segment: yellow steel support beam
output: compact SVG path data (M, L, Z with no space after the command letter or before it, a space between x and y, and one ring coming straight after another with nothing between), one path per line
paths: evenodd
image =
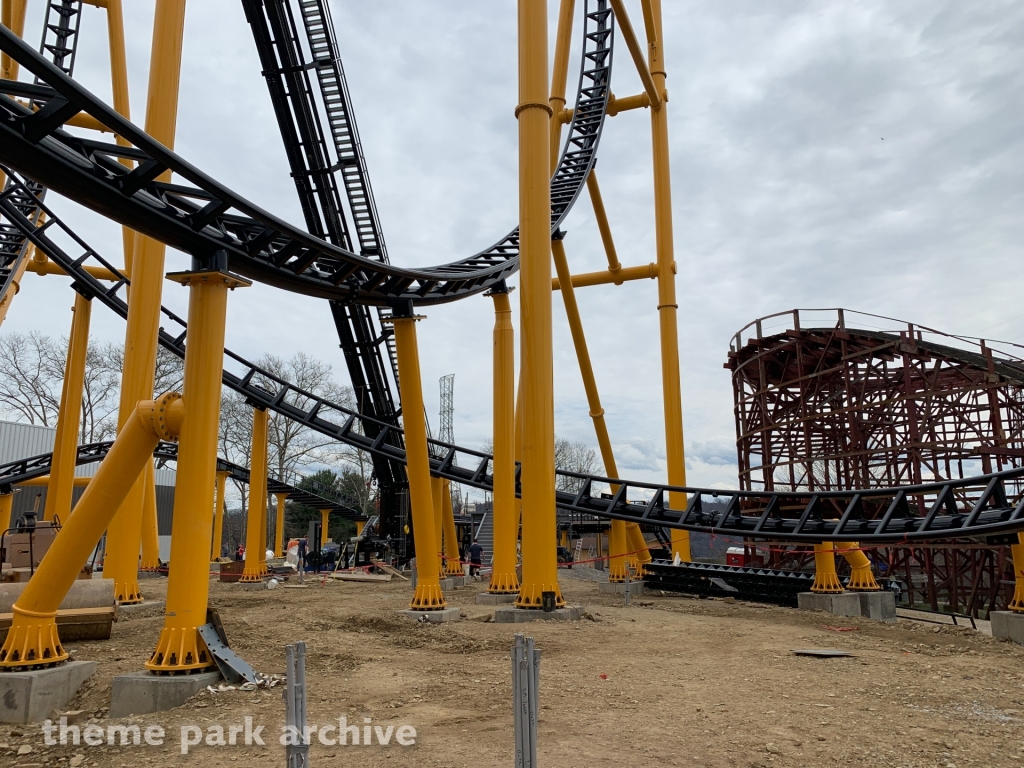
M541 608L545 591L553 593L556 606L564 606L557 575L557 542L555 496L552 320L550 220L550 119L553 113L547 101L547 0L518 0L519 65L519 104L516 110L519 124L519 161L521 274L521 341L523 438L522 443L522 505L523 511L522 582L516 605L522 608Z
M638 94L625 97L617 97L613 94L610 95L606 110L606 114L613 117L623 112L644 108L649 108L651 104L650 95L645 91Z
M26 264L25 271L31 272L38 275L57 275L66 276L67 274L60 266L44 256L42 259L36 258L27 259ZM120 279L114 272L103 267L85 266L84 270L97 279L115 282Z
M1024 533L1020 533L1016 544L1012 545L1011 550L1011 554L1013 562L1015 578L1015 589L1013 597L1008 606L1011 611L1018 612L1024 612ZM0 510L0 521L9 519L9 512L5 518ZM0 502L4 497L0 496Z
M431 476L431 485L432 506L434 514L434 527L437 547L435 554L438 568L439 578L445 578L445 565L443 553L443 519L444 515L443 500L443 479ZM417 558L421 556L417 553Z
M367 521L363 520L355 520L356 532L356 536L361 536L362 532L365 527Z
M454 513L452 504L450 483L446 478L443 482L442 501L444 532L445 576L457 577L464 575L464 569L461 562L456 529L454 519Z
M844 591L837 574L835 564L835 549L832 541L814 545L815 555L815 576L811 591L818 593L840 593Z
M141 531L141 544L142 554L139 567L140 571L153 572L158 571L160 567L159 552L158 516L156 494L155 471L151 460L144 470L144 489Z
M614 12L617 27L625 42L636 67L652 106L655 111L659 110L662 105L662 93L664 86L664 82L657 83L653 75L653 65L649 68L644 56L644 51L633 29L624 5L623 0L611 0L611 5ZM660 14L660 0L659 1L659 16Z
M51 462L51 473L47 491L43 519L52 521L57 517L64 522L71 514L75 470L77 463L77 452L91 314L91 300L76 292L71 330L69 338L53 452Z
M125 355L120 397L119 426L128 418L136 402L153 396L154 378L164 267L165 247L163 243L141 236L135 239L125 343ZM156 0L145 129L147 133L168 148L174 148L185 4L184 0ZM145 486L141 474L120 508L107 537L107 554L104 566L106 575L115 580L115 596L120 603L135 603L143 600L138 582L139 553ZM158 178L167 182L171 174L168 170Z
M676 268L674 253L667 109L651 109L655 217L655 236L658 270L658 305L661 347L664 414L668 483L674 486L686 486L686 479L677 318L678 310L675 281ZM649 0L649 9L645 11L645 22L648 32L650 70L658 92L663 90L666 77L661 43L662 36L661 0ZM685 562L691 559L689 532L672 530L672 552ZM686 510L686 493L671 491L669 501L673 509Z
M28 486L33 487L48 487L50 484L50 475L45 475L20 482L17 486L22 487ZM73 477L73 487L86 487L92 479L91 477Z
M589 273L584 273L571 276L571 283L574 288L586 287L605 284L621 285L625 282L644 279L656 279L658 275L658 269L656 264L651 264L633 267L620 268L616 271L608 271ZM552 281L552 290L560 290L562 285L560 277L554 277Z
M211 561L214 561L221 556L223 541L223 521L226 499L225 495L227 478L231 474L226 471L217 471L215 475L216 479L215 494L215 508L212 537L211 556Z
M164 624L154 652L145 666L150 670L163 673L191 672L208 668L214 663L197 629L207 623L209 583L209 557L211 541L210 511L213 505L218 441L228 290L250 283L219 271L201 271L179 274L180 282L189 288L188 328L190 332L185 354L183 392L190 404L181 427L171 539L171 549Z
M566 100L565 96L571 45L575 0L561 0L558 24L556 35L551 89L548 103L552 112L550 136L550 150L551 170L552 174L557 166L559 154L562 120L563 114L568 114L570 118L563 123L571 122L571 111L565 109Z
M618 273L621 269L621 265L618 259L616 250L602 196L596 175L596 170L592 169L587 178L587 187L605 251L610 273Z
M408 316L395 316L393 320L400 382L400 394L403 405L403 421L412 512L413 532L417 564L416 587L410 608L417 610L442 610L446 603L440 588L436 556L439 544L436 538L427 439L425 423L417 338L415 324L419 318L413 317L410 312Z
M12 625L0 653L0 668L32 667L66 660L68 656L59 639L55 619L59 607L130 488L134 477L140 474L159 441L176 439L186 415L179 394L169 393L156 400L140 402L122 427L112 447L76 507L76 512L67 521L13 607Z
M321 519L321 538L322 544L326 544L329 540L329 520L331 509L320 509Z
M27 268L37 255L37 251L34 245L30 245L25 257L19 261L9 279L10 287L0 301L0 325L4 321L15 296L20 292L20 286ZM41 225L45 220L45 214L40 212L37 223ZM4 185L6 176L0 171L0 186Z
M265 539L260 540L263 533L260 518L266 518L266 509L263 505L263 490L266 486L268 415L267 410L260 408L254 408L251 441L250 465L249 500L247 515L245 562L241 582L261 582L264 575L261 562L261 551L265 551Z
M27 0L3 0L0 12L0 22L19 37L24 37L24 31ZM20 65L7 54L3 53L0 57L0 71L3 79L12 80L17 80Z
M837 552L845 558L850 565L852 570L847 589L857 591L877 591L881 589L874 577L870 560L860 548L858 542L838 543L836 547Z
M12 516L14 491L4 493L0 491L0 524L6 527L12 524L11 518Z
M517 594L520 586L516 571L517 557L517 543L519 523L515 487L515 424L514 333L508 291L502 283L501 290L493 289L489 294L494 302L495 320L493 335L493 498L492 516L493 536L492 552L493 560L488 592L498 594Z
M260 537L261 545L259 551L260 559L260 571L264 576L269 575L269 570L267 566L268 536L268 517L269 495L266 483L263 484L262 501L260 507ZM267 466L264 471L264 477L269 479L269 450L268 455ZM323 536L326 542L326 529Z
M276 496L276 517L274 554L275 558L279 558L283 557L285 505L288 493L278 493Z

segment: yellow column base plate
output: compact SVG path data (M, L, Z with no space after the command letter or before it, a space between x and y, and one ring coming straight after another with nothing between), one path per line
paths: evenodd
M118 604L124 605L142 603L143 599L142 593L137 579L130 582L120 583L115 583L115 598Z
M565 601L560 591L558 584L555 583L551 585L546 585L540 584L536 585L522 586L515 602L515 607L519 608L536 609L543 609L542 593L546 591L555 591L555 605L556 609L565 607Z
M487 592L491 594L517 594L520 590L520 584L516 573L513 571L510 573L504 573L492 572Z
M185 628L164 628L158 641L156 649L145 667L153 672L169 674L202 670L214 666L214 660L199 635L197 627L187 627Z
M443 610L446 606L446 602L442 592L438 584L417 584L413 599L410 603L410 609L415 610Z
M1014 596L1008 605L1009 610L1015 612L1024 612L1024 584L1018 583L1015 588Z
M59 638L55 620L56 614L36 614L22 610L16 605L12 608L13 614L12 626L8 631L7 637L0 651L0 669L13 670L49 666L68 660L69 656L62 646Z
M844 589L836 573L816 574L815 579L810 591L816 593L842 593Z
M446 577L459 577L465 575L462 564L456 561L449 560L446 564L444 575Z
M859 591L880 591L881 589L869 568L853 569L847 587L848 590Z

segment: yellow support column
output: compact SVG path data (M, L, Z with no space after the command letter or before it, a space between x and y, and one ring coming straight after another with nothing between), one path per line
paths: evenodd
M185 417L179 394L169 393L156 400L140 402L124 424L114 443L76 507L75 514L69 518L13 607L12 624L0 653L0 669L49 665L66 660L68 656L59 639L55 619L58 608L87 561L131 486L133 477L141 473L160 439L175 440Z
M321 545L326 544L329 540L329 521L331 510L329 509L320 509L321 519Z
M406 306L393 317L399 374L410 493L414 542L417 562L416 587L410 608L414 610L439 610L445 608L446 603L440 588L437 564L438 541L436 535L431 484L428 448L425 423L417 337L415 323L419 318L412 315L412 306Z
M840 543L836 545L837 552L845 558L850 565L852 570L847 589L855 591L880 591L880 587L874 577L870 561L863 551L859 549L859 544L855 542L849 543Z
M515 422L514 335L508 289L503 282L499 288L492 289L489 294L494 302L495 322L493 334L493 488L492 522L493 526L493 560L488 592L494 594L514 594L519 592L519 581L516 571L519 521L515 488Z
M1024 534L1018 534L1018 543L1011 546L1011 554L1014 566L1015 580L1015 589L1013 597L1008 606L1011 611L1018 612L1024 612ZM9 509L7 517L2 517L2 511L0 511L0 521L9 519ZM0 500L6 497L0 496Z
M124 424L139 400L152 398L164 271L165 245L140 235L135 238L125 344L125 355L120 397L119 427ZM156 0L145 129L147 133L168 148L174 148L185 6L184 0ZM115 580L115 597L121 603L136 603L142 600L138 579L141 530L145 485L141 473L114 519L107 536L107 553L104 564L105 575ZM168 182L172 174L168 170L157 179Z
M652 105L651 113L655 215L655 236L658 271L658 306L660 331L668 484L676 486L686 486L686 479L678 339L676 288L675 284L676 266L674 254L669 147L665 84L666 76L664 60L661 0L650 0L647 26L649 59L648 64L657 92L663 96L661 106ZM689 532L672 530L672 552L686 562L691 560ZM678 510L686 510L686 493L672 492L669 498L671 507Z
M61 521L66 521L71 511L85 373L91 310L91 301L76 291L73 309L73 318L67 353L49 482L43 519L53 521L56 515Z
M223 540L223 519L225 508L226 481L230 473L226 471L216 471L215 509L212 538L211 561L217 560L221 555Z
M552 112L547 100L547 0L518 0L519 63L519 104L516 110L519 126L521 305L521 342L523 435L522 440L522 584L515 604L521 608L541 608L545 591L553 593L556 607L564 607L557 576L554 443L550 206L550 119Z
M260 551L265 545L265 541L261 541L262 529L260 518L260 509L263 498L263 490L266 486L266 468L268 416L265 409L254 407L250 465L249 502L247 513L247 522L245 556L245 564L240 582L253 583L262 581L263 575ZM262 510L262 518L266 516L265 505Z
M274 548L275 558L280 558L283 556L285 505L288 493L280 493L276 494L276 505L275 545Z
M269 575L269 570L267 566L268 536L268 511L269 493L265 482L263 488L262 501L260 509L261 513L260 522L260 536L261 546L259 551L260 557L260 572L265 576ZM264 477L269 478L269 467L264 471Z
M445 562L444 577L458 577L464 575L464 569L460 559L457 534L454 519L454 513L451 498L450 481L442 480L442 489L443 531Z
M431 476L431 481L432 503L434 514L434 520L437 549L436 555L437 559L439 578L445 578L445 565L443 553L443 501L442 497L443 491L443 479Z
M12 523L11 519L12 515L14 492L10 485L5 486L0 486L0 524L5 529L9 527Z
M158 571L160 566L159 550L158 514L156 497L155 470L151 460L144 470L144 490L141 532L142 554L139 570L151 572Z
M217 454L228 290L248 283L223 271L210 270L168 275L189 288L188 329L184 370L183 393L190 403L181 427L171 539L171 548L164 625L153 654L145 666L152 671L162 673L190 672L208 668L214 663L197 629L206 624L210 575L209 556L211 542L210 511L213 505Z
M561 133L562 121L561 117L566 103L565 95L572 35L575 0L561 0L558 24L556 35L551 90L548 102L551 110L550 150L551 168L552 174L557 166Z
M832 541L814 545L815 555L815 578L810 591L820 593L840 593L844 591L837 574L835 564L835 549Z

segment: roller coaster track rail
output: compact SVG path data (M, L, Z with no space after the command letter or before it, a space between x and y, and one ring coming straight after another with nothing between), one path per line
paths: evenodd
M7 28L0 27L0 48L41 81L42 85L0 80L0 162L119 223L190 254L199 261L215 259L218 251L227 255L229 269L243 276L299 293L346 302L389 307L440 304L480 293L508 278L518 269L519 239L517 227L488 248L460 261L419 269L402 268L325 241L266 212L219 183L159 143L37 53ZM595 161L609 99L614 19L607 0L586 0L580 87L565 146L551 183L552 231L556 232L582 190ZM61 127L78 112L87 113L133 146L127 147L73 135ZM190 185L154 181L168 169ZM28 97L43 105L35 112L12 97ZM129 170L119 159L133 160L138 166Z
M123 276L107 288L85 269L93 264L117 271L39 201L49 218L44 224L26 217L14 203L15 193L28 194L25 181L15 176L14 169L120 222L201 258L226 250L234 271L309 295L381 305L441 303L472 295L504 279L518 266L518 238L515 231L493 248L464 261L425 270L402 270L337 248L280 221L227 190L148 137L31 50L7 30L0 28L0 48L47 83L47 87L0 82L0 93L39 99L47 103L34 114L10 98L0 98L0 160L11 166L12 186L0 195L0 215L73 278L75 289L126 317L127 305L118 294L129 283ZM681 487L561 472L579 490L556 493L556 506L567 512L726 536L805 542L823 541L897 542L998 535L1024 530L1024 468L991 475L896 488L810 493L776 493ZM226 350L223 383L253 402L352 447L402 463L406 461L399 427L373 419L305 391ZM610 65L611 17L602 0L588 2L583 73L572 129L552 184L554 227L563 219L591 169L608 97L608 68L588 76L587 62ZM431 473L474 488L492 489L489 454L431 439ZM59 127L82 109L136 145L132 150L74 137ZM183 320L164 310L173 332L161 329L160 344L183 357L187 330ZM153 183L152 179L168 168L197 187ZM688 494L685 508L670 507L671 492ZM79 255L69 256L53 238L59 232ZM127 172L118 157L139 161L136 170ZM614 484L615 494L602 493Z
M269 475L267 483L268 492L272 494L287 494L290 501L317 509L329 509L351 519L366 519L366 515L359 511L358 502L351 497L320 485L312 490ZM50 474L53 454L48 453L9 462L0 466L0 488L9 493L11 486ZM75 465L82 465L98 462L105 458L112 445L112 440L79 445ZM229 472L229 477L248 484L250 480L250 469L218 457L217 462L217 471ZM177 443L161 441L153 452L154 459L176 462L178 453Z

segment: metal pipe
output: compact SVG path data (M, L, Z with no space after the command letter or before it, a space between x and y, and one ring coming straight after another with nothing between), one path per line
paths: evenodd
M624 5L623 0L610 0L618 28L628 48L646 92L649 96L654 111L660 110L662 103L661 93L665 83L656 83L652 75L653 66L649 69L644 57L644 53L633 29Z
M400 392L405 417L403 421L407 455L407 469L412 510L413 534L417 561L416 588L409 608L420 610L442 610L446 603L440 588L435 558L439 547L436 538L430 479L430 467L425 422L420 414L424 414L418 347L415 324L419 318L412 316L410 310L407 316L392 316L399 370Z
M209 514L213 504L217 454L228 290L250 283L220 271L200 271L175 275L189 290L188 326L190 333L185 356L183 391L190 404L181 429L171 535L171 548L164 625L153 654L145 666L151 670L164 673L187 672L211 667L215 663L197 630L207 622L209 583L209 555L212 538Z
M178 393L168 393L157 400L141 401L126 421L92 481L78 503L75 514L69 518L12 608L12 624L0 652L0 668L32 667L66 660L68 656L59 639L55 619L58 608L91 555L104 530L109 526L120 504L129 491L133 478L140 474L161 439L174 440L182 428L185 410Z
M36 258L26 259L25 271L31 272L38 275L57 275L66 276L67 274L60 266L48 259L44 255L42 259ZM83 266L82 269L97 279L115 282L121 279L121 277L105 267Z
M815 571L815 578L810 592L823 593L842 593L844 590L836 572L835 561L835 548L833 542L823 542L814 545Z
M515 423L514 334L508 290L502 283L502 291L492 290L489 294L494 302L495 320L493 340L493 521L492 570L488 588L488 593L513 594L519 591L519 580L516 572L517 542L519 525L515 481Z
M139 236L133 245L138 252L133 256L132 277L125 340L125 354L120 396L119 427L125 423L137 401L153 397L155 360L161 315L160 309L164 271L165 246L162 242ZM145 128L147 133L169 148L174 146L185 6L185 0L156 0L148 99ZM104 565L105 575L115 580L115 596L120 603L136 603L142 600L138 579L139 556L145 485L141 474L118 511L107 537L107 553ZM158 180L170 181L170 171L166 171Z
M625 97L616 97L614 94L610 95L606 111L609 116L615 116L623 112L643 108L649 108L651 103L649 94L645 91L638 94Z
M557 579L554 438L550 211L550 119L552 111L547 102L547 0L518 0L519 65L519 104L516 110L519 124L520 251L521 319L522 410L523 424L522 453L522 584L515 604L521 608L541 609L544 592L554 592L557 607L564 606Z
M223 529L223 519L226 501L225 497L226 481L230 473L226 471L216 471L215 509L212 538L211 555L211 561L214 561L221 556Z
M444 576L449 577L458 577L464 575L464 569L461 562L456 529L454 519L454 512L451 497L450 481L446 479L443 481L442 500L444 535L444 551L446 564Z
M655 218L655 235L658 270L658 303L661 351L668 483L674 486L686 486L686 479L677 318L678 309L675 282L676 267L674 253L667 109L651 109ZM664 88L665 78L662 46L661 0L649 0L651 21L647 29L655 35L648 38L650 70L658 92ZM684 562L691 559L689 532L672 530L673 556L678 555ZM672 509L685 510L687 502L686 493L670 492L669 499Z
M51 473L47 491L43 519L51 522L56 516L65 521L71 513L79 434L91 314L91 301L76 291L74 304L72 308L73 316L64 371L62 390L51 463Z
M633 267L620 268L616 272L608 271L571 275L571 283L574 288L587 287L605 284L611 284L620 285L624 282L645 279L656 279L658 275L658 269L656 264L651 264ZM552 279L552 290L560 290L561 286L560 278L556 277Z
M254 408L251 442L250 463L249 500L247 516L245 562L240 582L255 583L262 581L263 575L260 553L261 549L265 552L265 539L261 540L263 532L260 520L260 508L263 503L263 490L266 486L268 414L266 410L261 408ZM266 509L263 505L262 518L266 518Z
M621 265L618 259L599 185L596 176L596 170L592 169L587 178L587 187L609 266L609 273L618 274L621 270Z
M435 555L437 559L439 578L445 578L445 567L444 558L442 553L443 543L443 478L431 476L431 490L434 527L436 539L436 546ZM416 557L420 557L418 551Z
M277 507L276 512L275 541L274 554L275 558L281 558L283 554L284 524L285 510L285 505L288 493L278 493L276 496Z
M160 566L159 555L158 513L156 496L155 473L152 461L144 469L144 491L141 530L141 544L142 554L139 567L141 571L153 572L158 571Z
M562 115L565 110L566 99L565 95L572 35L575 0L561 0L558 25L556 34L554 58L550 96L548 102L552 112L550 139L551 172L554 173L558 163L561 129L563 124Z

